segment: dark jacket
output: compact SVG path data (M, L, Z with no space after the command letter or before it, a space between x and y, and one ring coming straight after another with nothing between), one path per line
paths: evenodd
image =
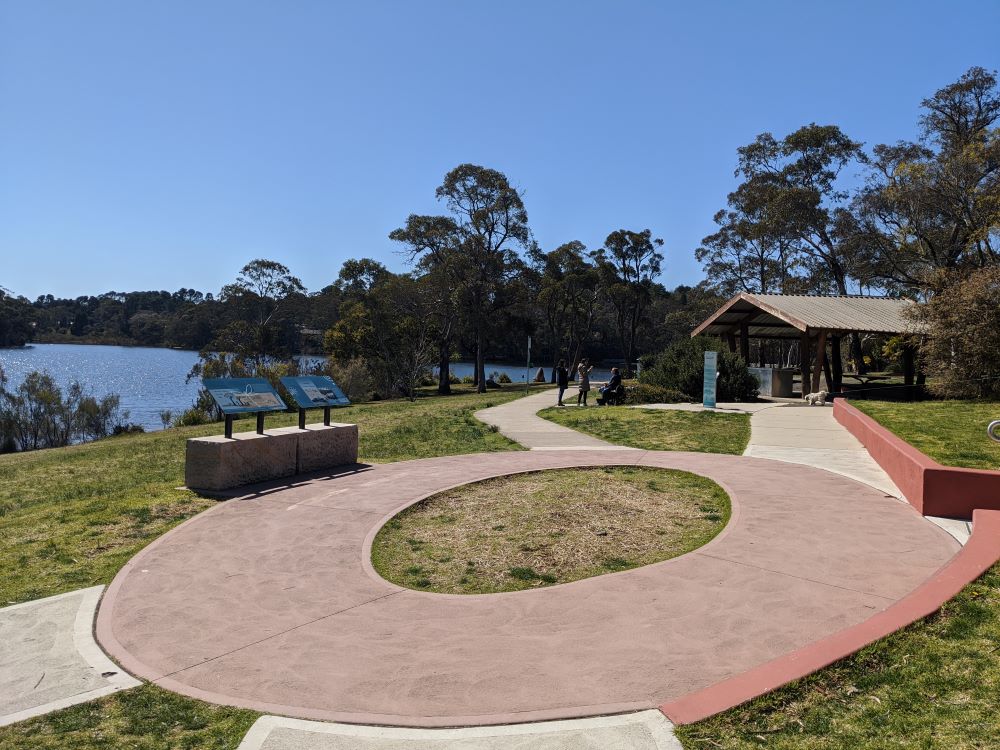
M569 380L568 375L568 370L564 367L557 367L556 370L556 379L558 387L563 388L567 388Z
M606 391L612 391L619 387L622 383L622 379L620 374L612 374L612 375L604 389Z

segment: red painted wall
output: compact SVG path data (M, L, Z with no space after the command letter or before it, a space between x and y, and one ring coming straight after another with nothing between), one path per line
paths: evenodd
M969 519L976 508L1000 510L1000 471L969 469L943 466L904 441L844 399L836 399L834 403L834 417L862 443L872 457L886 472L913 506L924 515Z

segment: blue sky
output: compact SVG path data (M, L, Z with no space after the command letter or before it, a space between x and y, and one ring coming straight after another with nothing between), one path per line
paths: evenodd
M734 183L735 150L765 129L781 135L808 122L834 123L868 145L915 136L919 102L973 65L998 68L999 2L548 2L354 2L141 2L0 0L0 285L32 298L46 291L66 297L112 290L197 288L215 292L255 256L283 261L314 291L333 280L346 257L373 257L400 271L405 265L386 235L410 214L441 211L432 194L447 170L465 161L502 169L523 191L535 237L547 249L576 238L595 248L616 228L651 229L666 240L665 284L696 283L702 274L692 255Z

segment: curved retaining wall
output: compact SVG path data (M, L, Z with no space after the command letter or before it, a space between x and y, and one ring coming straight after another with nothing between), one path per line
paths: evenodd
M917 589L885 610L865 621L749 671L660 706L661 711L675 724L689 724L729 709L810 674L854 653L864 647L935 612L966 585L980 576L1000 558L1000 512L992 510L976 510L973 517L973 533L968 542L952 560Z
M943 466L904 441L844 399L835 399L834 404L834 418L862 443L872 457L899 487L908 501L922 514L955 518L971 519L974 509L1000 510L1000 472Z

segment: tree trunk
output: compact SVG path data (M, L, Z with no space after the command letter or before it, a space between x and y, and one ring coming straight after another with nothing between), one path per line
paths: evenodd
M478 327L476 335L476 389L477 393L486 393L485 372L483 337L481 327Z
M448 342L442 342L439 357L439 382L437 391L439 395L451 395L450 380L450 346Z

